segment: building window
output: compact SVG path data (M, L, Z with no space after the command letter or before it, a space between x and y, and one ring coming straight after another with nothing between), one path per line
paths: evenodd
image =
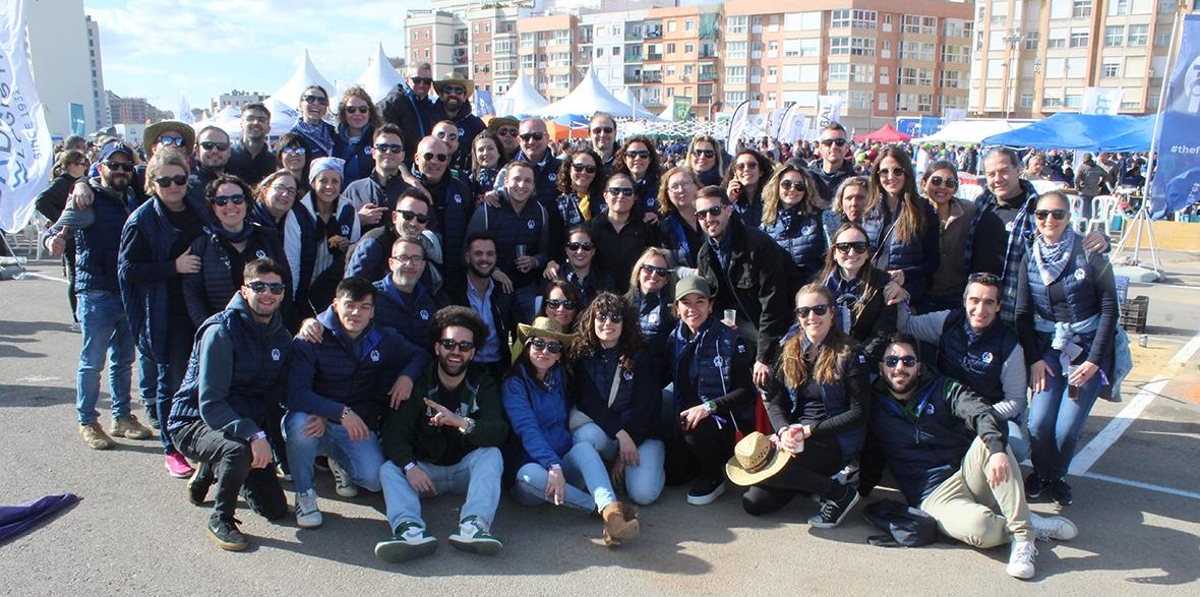
M1042 108L1061 108L1063 104L1062 99L1057 97L1051 97L1044 94L1042 101Z
M943 88L960 88L960 77L962 73L959 71L942 71L941 84Z
M1109 15L1125 15L1129 14L1129 0L1113 0L1109 5ZM1168 12L1174 12L1174 3L1172 3L1171 11Z
M747 82L747 67L743 66L730 66L726 68L726 83L743 84Z
M685 31L690 31L694 30L695 26L695 21L690 19L685 21Z
M850 27L852 10L844 9L842 10L835 10L831 11L831 28L843 28Z
M831 37L829 55L850 55L850 38L844 36L842 37Z
M725 91L725 105L735 107L748 99L748 92L744 91Z
M1033 109L1034 99L1033 93L1029 92L1023 92L1020 97L1020 108L1025 109Z
M688 43L689 44L685 44L685 47L684 52L689 55L695 53L695 48L694 44Z
M1121 76L1121 65L1119 61L1111 61L1107 60L1102 63L1101 70L1101 78L1113 78Z
M830 82L848 82L849 80L850 64L846 63L830 63L827 80Z
M674 20L669 20L667 23L667 32L677 32L677 22Z
M672 55L676 53L676 43L666 43L666 49L665 54Z
M748 46L747 42L728 42L726 48L726 58L735 59L743 59L747 58Z
M1118 25L1116 26L1106 26L1104 34L1104 46L1106 47L1121 46L1124 41L1125 33L1124 26Z
M1085 30L1081 31L1072 31L1070 34L1069 47L1074 48L1085 48L1088 46L1089 38L1089 32Z
M1164 48L1169 47L1171 40L1171 33L1156 33L1154 42L1154 46Z
M1092 0L1073 0L1072 7L1072 17L1077 18L1090 17L1092 13Z
M1064 106L1067 108L1082 108L1082 94L1067 94L1065 98Z
M747 16L732 16L727 18L727 29L730 34L745 34L748 30L748 23L749 21Z
M1128 26L1127 46L1145 46L1148 40L1148 36L1149 24L1144 24L1136 25L1137 24Z

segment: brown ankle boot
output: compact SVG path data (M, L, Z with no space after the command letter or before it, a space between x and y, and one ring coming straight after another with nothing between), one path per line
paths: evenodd
M636 508L625 506L618 502L614 502L605 507L601 513L604 523L604 538L606 547L616 547L627 541L636 540L640 534L640 522L635 518L627 519L625 512L631 512L636 518Z

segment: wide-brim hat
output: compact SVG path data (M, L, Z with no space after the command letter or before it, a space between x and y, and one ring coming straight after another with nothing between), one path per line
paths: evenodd
M518 335L519 341L523 343L528 339L532 337L541 337L556 340L562 343L567 344L571 342L572 338L570 334L564 332L560 324L555 320L545 316L540 316L534 319L533 324L518 324Z
M195 144L196 134L193 128L189 125L180 121L168 120L158 122L147 126L144 132L142 146L145 150L149 151L157 141L160 136L166 132L177 132L184 138L184 149L191 149Z
M756 431L749 434L736 444L733 456L726 465L726 474L731 482L740 486L750 486L770 478L782 470L789 462L792 455L789 451L779 449L773 444L768 436Z
M473 96L475 86L474 81L467 78L457 71L450 71L437 80L433 82L433 87L440 98L443 95L442 90L443 86L451 84L458 84L463 86L466 92L465 96L469 101Z
M500 128L506 125L511 126L515 128L519 128L520 122L516 117L510 116L498 116L490 119L487 124L487 129L494 133L498 132Z

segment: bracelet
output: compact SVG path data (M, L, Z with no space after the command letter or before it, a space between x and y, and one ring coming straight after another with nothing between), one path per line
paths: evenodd
M548 468L548 472L561 471L561 465L557 463L552 463Z
M409 473L412 469L416 468L417 464L414 460L401 468L405 474Z

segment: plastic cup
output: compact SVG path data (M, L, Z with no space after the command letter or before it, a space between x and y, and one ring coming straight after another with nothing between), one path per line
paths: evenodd
M729 322L731 324L736 324L736 309L725 309L723 312L723 321Z

